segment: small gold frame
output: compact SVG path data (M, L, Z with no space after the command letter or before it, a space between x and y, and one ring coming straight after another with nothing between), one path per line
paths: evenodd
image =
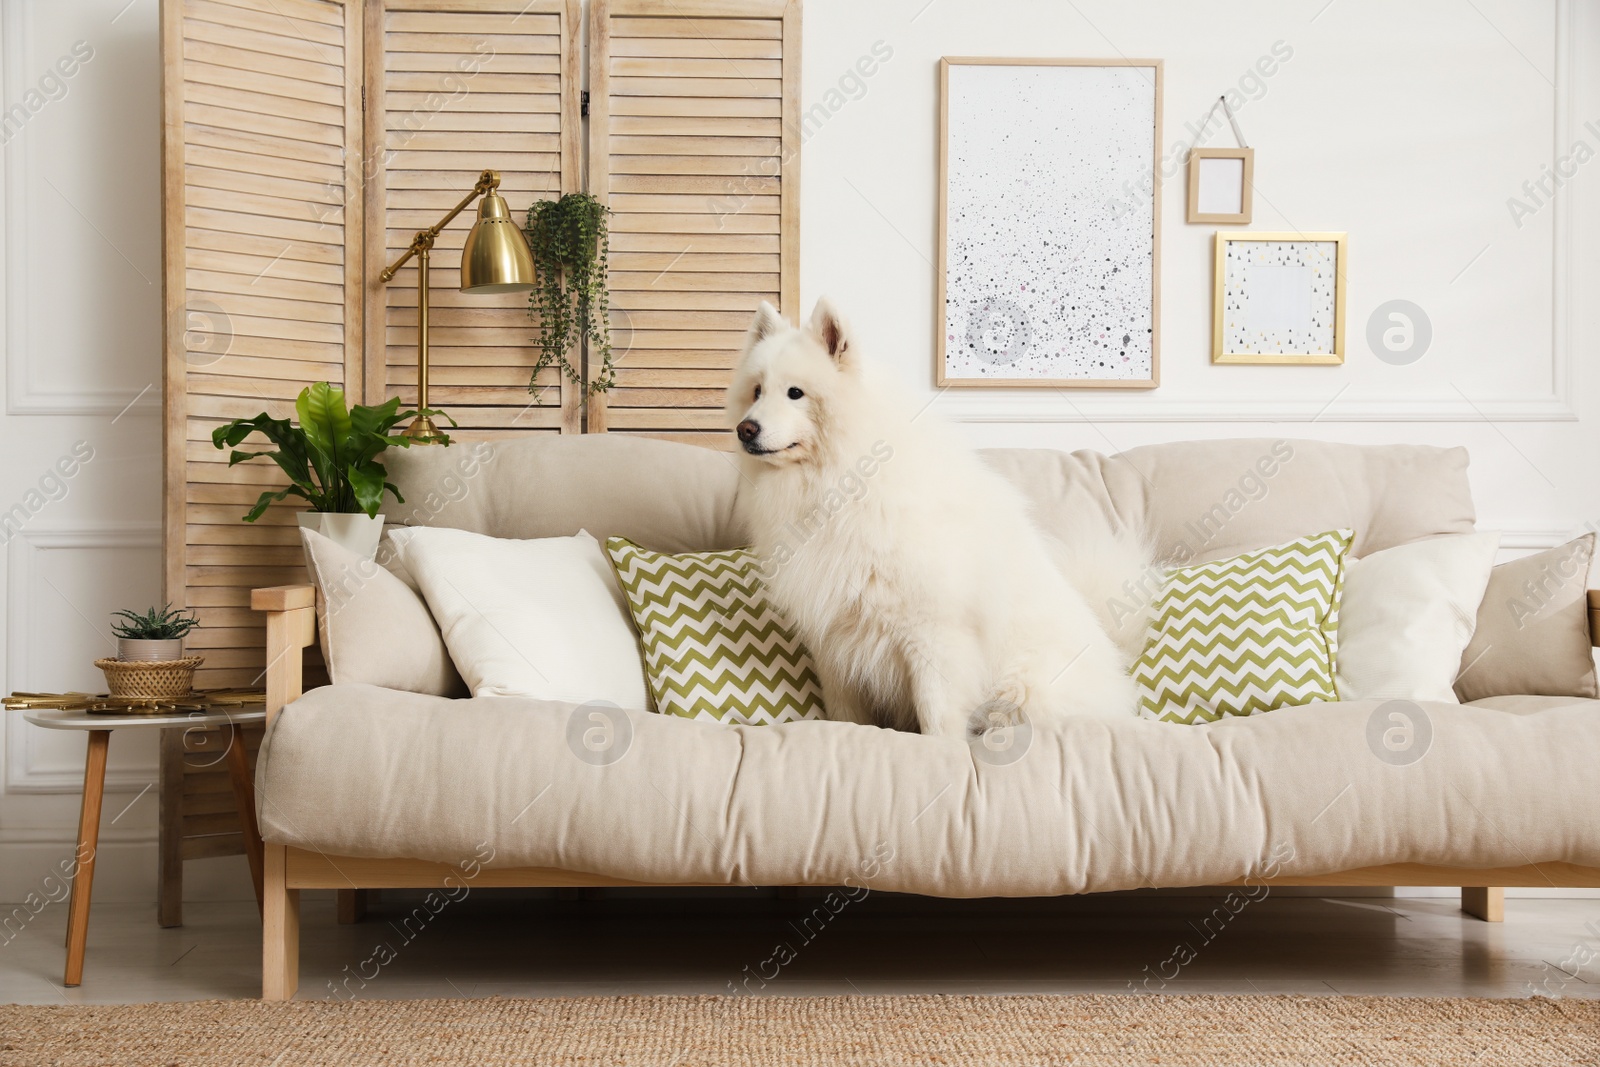
M1253 200L1253 177L1254 149L1245 147L1237 148L1197 148L1190 151L1188 168L1187 223L1249 224L1252 220ZM1242 182L1240 200L1241 210L1238 214L1224 213L1201 213L1199 206L1201 159L1231 158L1243 160Z
M1212 363L1247 365L1338 365L1344 363L1346 332L1345 314L1347 261L1347 232L1255 232L1219 230L1215 232L1213 330ZM1332 243L1335 247L1335 266L1333 351L1322 353L1231 353L1224 351L1226 284L1226 257L1228 245L1234 242L1279 242Z

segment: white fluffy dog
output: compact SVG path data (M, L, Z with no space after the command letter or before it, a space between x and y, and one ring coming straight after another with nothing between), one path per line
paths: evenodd
M1019 492L931 416L910 411L892 392L869 381L845 324L824 300L805 329L794 328L764 302L753 321L725 408L745 453L737 507L762 563L769 594L813 653L830 718L958 737L998 724L1071 715L1136 716L1136 692L1126 668L1143 634L1141 626L1121 626L1126 647L1119 647L1086 597L1115 589L1148 566L1140 546L1106 532L1103 543L1064 552L1039 532Z

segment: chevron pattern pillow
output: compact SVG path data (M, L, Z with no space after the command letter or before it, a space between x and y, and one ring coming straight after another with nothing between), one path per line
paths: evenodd
M756 572L756 556L747 550L677 554L649 551L620 536L607 539L606 549L626 596L641 639L648 681L658 713L747 725L762 725L823 717L822 691L808 651L768 602Z
M1157 600L1146 649L1133 667L1144 717L1185 724L1215 721L1226 715L1249 715L1318 700L1338 701L1335 676L1339 603L1345 559L1354 533L1342 528L1229 559L1172 570Z

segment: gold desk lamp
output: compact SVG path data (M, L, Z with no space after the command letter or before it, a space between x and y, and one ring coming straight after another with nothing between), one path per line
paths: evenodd
M461 292L487 294L531 290L537 277L531 252L521 229L511 217L506 201L497 192L501 178L495 170L484 170L472 191L435 225L416 234L409 248L380 274L380 280L387 284L414 254L418 259L418 416L404 432L417 443L434 443L442 436L426 412L428 401L429 260L434 241L443 229L473 201L482 195L478 218L466 238L461 257Z

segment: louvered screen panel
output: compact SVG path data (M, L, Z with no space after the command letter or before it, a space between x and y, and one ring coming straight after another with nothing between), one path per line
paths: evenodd
M377 272L406 249L417 231L432 226L468 193L485 168L500 172L501 191L520 225L533 201L579 188L579 4L575 0L375 0L368 7L368 276L368 393L374 402L392 394L416 402L417 266L409 262L387 287L376 281ZM529 395L527 382L538 355L526 294L470 295L459 292L460 251L477 213L474 204L441 233L433 250L430 280L430 405L446 409L473 438L533 430L581 430L581 389L562 382L554 368L542 373L538 395Z
M334 0L169 0L162 7L164 149L166 596L197 611L203 626L189 638L189 648L206 657L197 686L261 685L264 651L263 622L248 606L250 588L305 580L292 502L274 508L256 525L240 520L262 489L283 485L281 472L265 460L230 469L209 438L218 423L264 411L289 418L298 390L313 380L347 383L356 397L361 391L361 195L355 178L361 152L360 79L362 48L361 5Z
M591 5L590 56L591 69L590 190L612 207L610 277L617 387L590 401L588 429L647 433L721 447L729 445L721 414L724 390L751 314L764 298L790 317L798 316L800 11L795 0L597 0Z

